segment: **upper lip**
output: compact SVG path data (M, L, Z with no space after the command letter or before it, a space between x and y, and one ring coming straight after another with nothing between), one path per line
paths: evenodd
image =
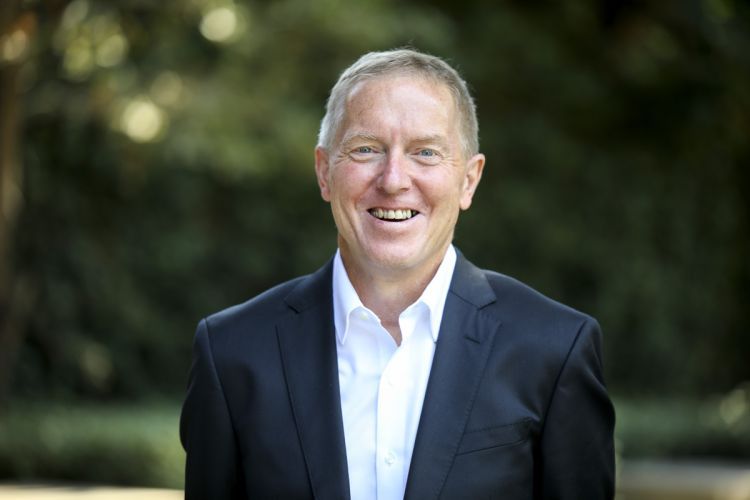
M417 210L413 208L409 207L401 206L374 206L367 209L370 210L374 210L378 209L387 210L410 210L414 212L417 212Z

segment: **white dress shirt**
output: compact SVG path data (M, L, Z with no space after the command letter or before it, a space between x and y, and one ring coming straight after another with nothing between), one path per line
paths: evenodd
M456 262L456 251L451 244L436 273L419 298L399 315L402 340L399 347L375 314L363 305L349 279L339 253L334 257L333 278L334 319L337 341L338 370L350 489L352 500L403 500L414 444L446 299Z

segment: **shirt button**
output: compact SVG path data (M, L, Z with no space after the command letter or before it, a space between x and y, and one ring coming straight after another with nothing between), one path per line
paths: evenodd
M367 320L369 316L366 311L360 311L359 314L360 319L365 320Z
M395 462L396 458L395 454L393 452L389 452L386 456L384 460L386 464L390 466L391 465Z

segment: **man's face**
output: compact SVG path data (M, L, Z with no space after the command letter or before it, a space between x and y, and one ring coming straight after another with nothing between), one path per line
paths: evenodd
M390 76L377 78L357 84L347 99L344 117L330 150L316 149L316 171L322 197L330 203L339 235L339 246L348 271L366 276L435 270L451 241L460 209L468 209L482 172L484 157L479 154L467 159L462 150L459 115L450 92L445 86L417 76Z

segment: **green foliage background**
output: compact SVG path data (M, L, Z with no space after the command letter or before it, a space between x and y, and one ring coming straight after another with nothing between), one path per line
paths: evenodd
M13 272L32 289L33 305L23 323L24 341L14 372L13 395L18 399L130 400L161 395L180 398L185 384L194 327L201 316L246 299L276 283L317 269L335 250L335 232L327 206L320 200L313 174L313 149L326 95L340 71L365 51L408 45L446 57L460 69L473 88L478 103L482 149L489 161L473 207L461 219L455 242L473 262L519 278L555 298L597 316L605 330L607 383L615 394L700 395L728 391L750 377L747 306L750 302L748 179L750 122L750 13L746 4L729 0L524 2L471 0L462 2L181 0L169 2L78 0L71 2L26 2L40 17L38 36L23 70L23 204L13 243ZM124 110L134 102L145 102L162 113L162 127L150 141L136 142L127 133ZM208 40L199 30L208 13L223 6L231 10L238 22L234 37L219 43ZM125 56L115 64L85 64L114 28L127 41Z

